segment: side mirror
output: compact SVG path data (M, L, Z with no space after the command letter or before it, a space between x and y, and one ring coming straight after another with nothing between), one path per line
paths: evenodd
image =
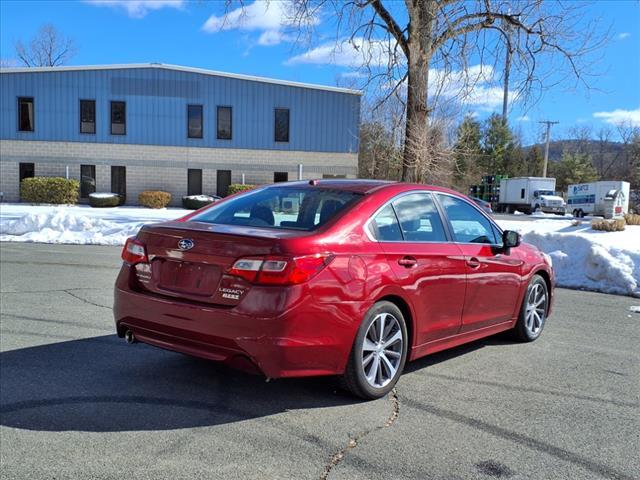
M521 244L521 236L518 232L510 230L505 230L502 235L503 239L503 245L505 249L517 247Z

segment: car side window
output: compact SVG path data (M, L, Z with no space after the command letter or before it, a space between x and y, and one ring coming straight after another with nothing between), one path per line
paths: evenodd
M447 215L455 241L461 243L475 243L498 244L496 240L494 229L490 221L474 207L462 199L447 195L439 195L438 197Z
M370 230L374 237L379 241L401 241L403 240L399 225L394 211L391 205L389 204L380 211L372 220L370 224Z
M397 215L405 242L446 242L447 240L441 218L431 194L427 193L417 193L405 195L392 202L393 207Z

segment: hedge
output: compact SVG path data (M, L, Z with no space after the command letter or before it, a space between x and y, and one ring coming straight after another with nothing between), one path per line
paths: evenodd
M171 201L172 196L169 192L159 191L144 191L139 194L138 199L139 203L145 207L154 208L163 208L167 206Z
M79 196L79 181L74 179L67 179L60 177L32 177L21 180L20 191L21 200L25 202L34 203L65 204L76 204Z
M255 188L255 185L232 184L231 184L230 184L228 188L228 195L230 195Z
M91 207L101 208L104 207L116 207L121 203L121 199L119 195L115 193L91 193L89 196L89 203Z
M183 208L195 210L201 208L210 204L215 201L214 197L206 195L193 195L191 196L186 196L182 197L182 204Z

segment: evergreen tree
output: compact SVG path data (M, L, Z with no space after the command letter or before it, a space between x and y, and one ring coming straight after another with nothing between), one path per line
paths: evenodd
M597 172L593 165L589 155L581 153L569 153L565 150L560 161L555 164L550 164L552 176L556 177L556 189L562 192L566 190L567 186L571 184L591 182L597 180L598 177Z
M453 149L454 163L454 170L453 174L454 182L454 186L463 192L466 192L470 184L478 181L479 172L478 169L478 162L482 154L481 137L481 127L480 123L470 116L466 116L457 129L457 138Z
M525 160L525 171L524 176L541 176L543 171L544 165L544 157L541 149L539 145L535 145L531 148L530 148Z
M483 155L481 163L482 170L488 174L492 175L497 174L503 175L507 173L507 163L510 148L513 148L513 135L507 123L500 114L492 114L486 121L483 136Z

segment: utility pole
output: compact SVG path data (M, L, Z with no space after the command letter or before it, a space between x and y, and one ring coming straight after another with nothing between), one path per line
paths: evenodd
M506 125L507 120L508 100L510 67L512 51L511 38L511 28L510 23L504 22L504 30L503 34L505 38L506 48L504 75L503 96L503 100L502 117Z
M546 178L547 174L548 162L549 151L550 137L550 133L551 125L558 124L558 121L550 121L541 121L538 123L546 124L546 144L545 148L544 161L543 174L542 176Z

